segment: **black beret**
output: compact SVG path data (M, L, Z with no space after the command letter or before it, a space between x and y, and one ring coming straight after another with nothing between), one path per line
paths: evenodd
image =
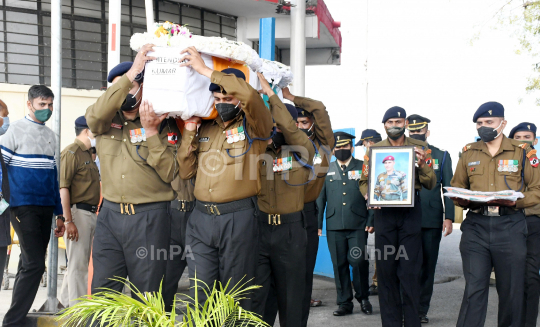
M355 136L345 132L335 132L334 135L336 143L336 147L339 147L347 145L348 143L352 143L352 140L355 139Z
M475 113L473 117L473 122L475 122L476 123L478 118L485 117L504 117L504 108L501 103L495 102L488 102L483 104L482 104Z
M227 68L221 71L222 72L226 74L232 74L239 78L246 80L245 74L241 71L237 69L233 68ZM221 93L221 88L219 85L212 83L211 83L209 87L209 91L213 92L217 92Z
M510 131L509 138L513 138L515 133L523 131L532 132L536 137L536 132L537 128L535 124L526 122L522 122L524 123L521 123L516 126Z
M419 115L415 114L412 115L411 115L407 118L408 124L408 129L412 131L420 130L420 129L424 128L427 124L431 122L429 119Z
M114 79L118 76L122 76L123 75L130 70L133 64L133 62L122 62L113 68L109 73L107 80L110 83L112 83ZM144 79L144 69L142 72L135 77L135 81L138 82L142 82Z
M293 120L297 121L298 116L297 112L296 107L290 104L285 104L286 107L293 119Z
M403 108L396 106L389 108L386 112L383 118L382 123L385 123L388 119L395 118L406 118L406 112Z
M375 130L371 129L367 129L362 132L360 140L356 144L355 146L361 146L363 145L363 141L366 140L370 141L374 139L382 139L381 135Z
M304 109L300 107L296 107L297 113L299 118L300 117L306 117L310 118L312 116L311 113L310 113Z
M89 128L87 124L87 122L85 116L79 116L75 121L75 127L78 128Z

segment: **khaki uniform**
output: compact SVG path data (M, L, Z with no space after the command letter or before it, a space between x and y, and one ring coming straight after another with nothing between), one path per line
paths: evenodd
M214 71L211 76L211 82L220 86L227 94L240 100L242 111L226 128L220 117L210 121L203 121L197 132L184 130L178 157L181 179L190 179L196 175L194 194L197 201L191 217L188 222L186 234L186 247L191 246L191 255L188 264L190 278L196 278L211 286L216 280L224 284L236 285L242 278L244 283L254 278L258 255L258 228L256 202L261 186L258 162L266 147L268 141L256 140L250 145L247 138L269 138L273 127L272 117L259 93L244 80L230 74ZM227 142L227 131L237 131L238 127L244 129L244 138L231 143ZM242 307L248 311L251 307L251 299L241 300ZM203 302L207 295L199 288L199 300ZM192 297L196 289L192 288ZM246 122L244 127L243 121L244 117Z
M375 230L375 248L381 255L376 257L376 263L379 299L383 326L401 326L403 317L406 325L415 326L420 326L419 314L420 310L419 304L420 296L420 281L422 262L422 210L419 193L423 187L429 190L433 189L437 184L436 175L432 167L432 157L427 143L411 138L405 137L403 146L414 146L424 150L426 163L422 168L415 167L415 176L414 189L410 192L416 192L414 207L385 207L375 210L374 226ZM360 190L363 196L367 194L370 157L365 155L360 184ZM375 144L372 148L387 146L391 146L390 141L386 139ZM396 249L394 254L388 253L389 248ZM404 250L407 255L399 254L399 249Z
M125 74L87 109L86 116L87 123L96 138L96 150L100 160L103 201L96 227L92 256L94 266L100 268L95 270L92 283L92 291L104 287L119 291L124 287L121 283L109 279L115 276L127 278L129 273L129 280L142 292L158 292L167 267L167 251L170 245L170 202L177 197L171 185L178 172L178 164L176 160L177 144L173 144L180 133L174 119L166 119L158 128L158 134L136 143L131 142L130 131L141 129L142 125L138 114L134 120L127 120L120 108L133 84Z
M311 297L313 282L313 272L315 265L317 255L319 240L317 227L318 223L318 217L316 205L316 201L322 189L330 164L331 152L335 145L335 141L329 115L324 104L320 101L315 100L305 97L295 96L294 102L295 106L299 107L312 114L314 121L313 134L312 139L322 160L320 164L313 165L317 176L309 183L305 186L304 211L308 241L306 255L306 283L305 292L302 309L302 327L306 327L309 315ZM269 314L275 316L275 312Z
M280 324L284 326L299 326L302 318L301 311L305 285L305 263L307 238L302 211L304 204L304 187L303 183L307 183L312 174L310 169L299 163L293 153L294 147L289 151L286 145L277 150L272 143L267 146L266 155L262 162L260 171L262 187L258 199L258 203L261 213L259 239L259 256L255 284L264 286L255 292L253 304L255 312L264 317L266 306L275 307L276 301L280 314ZM285 106L276 95L269 97L270 111L278 127L284 135L287 145L298 147L307 150L307 158L298 158L305 162L312 163L315 150L314 146L305 133L299 130ZM283 171L273 171L274 159L291 158L291 168L284 167Z
M485 206L478 208L473 204L461 226L462 234L460 247L463 263L466 285L457 326L481 326L485 322L488 297L488 283L493 267L497 278L497 291L499 299L498 325L503 326L521 326L524 319L523 302L527 248L527 223L522 209L531 207L540 202L540 177L537 165L536 151L528 145L516 140L509 139L502 135L502 142L499 149L493 157L483 141L472 143L464 147L451 184L452 186L477 191L501 191L511 189L522 192L525 197L516 201L515 208L502 207L498 210L490 210Z
M74 300L87 294L88 278L88 268L97 218L95 212L100 200L100 181L98 169L88 148L79 139L75 139L74 143L66 147L61 154L60 177L60 187L69 189L72 220L78 231L78 241L74 241L64 238L69 266L64 276L61 291L60 300L65 307L76 304ZM77 204L93 206L92 210L77 208Z

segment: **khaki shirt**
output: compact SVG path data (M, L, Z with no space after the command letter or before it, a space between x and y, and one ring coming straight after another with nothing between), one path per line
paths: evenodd
M166 119L159 130L159 134L148 138L144 142L131 143L130 130L143 128L138 114L134 120L126 120L120 108L132 85L127 76L124 75L119 81L111 86L96 102L87 109L86 116L88 125L96 137L96 150L100 160L103 198L116 203L140 204L167 201L171 201L176 198L176 194L170 184L178 173L178 164L176 160L176 150L179 144L173 144L168 142L168 133L180 135L178 128L174 119Z
M536 158L536 153L529 145L516 140L509 139L503 135L503 139L500 148L494 156L491 155L486 145L482 140L468 145L463 148L463 153L458 162L454 176L451 182L451 186L467 189L474 191L490 192L508 190L506 182L511 189L518 191L522 184L521 171L522 173L523 151L526 151L526 158L524 176L524 185L521 191L525 197L516 201L516 208L526 208L534 205L540 203L540 173L538 169L532 166L530 161ZM501 164L500 160L516 160L518 165L511 165L516 168L509 171L498 171Z
M289 150L284 146L277 150L272 143L267 146L266 151L266 155L261 162L261 167L260 171L262 187L258 199L258 204L261 211L270 214L286 214L300 211L303 209L305 192L303 183L306 183L310 177L314 177L310 170L298 162L292 152L293 148ZM311 164L315 151L312 143L304 132L297 127L286 107L280 100L276 94L269 98L271 113L278 127L284 135L286 141L288 145L297 146L307 150L307 158L301 158L300 154L297 156L302 160ZM274 172L273 167L273 160L287 158L292 159L292 165L291 169L284 169L281 171Z
M179 149L178 161L180 168L180 177L187 180L197 175L194 193L197 200L215 203L224 203L242 199L257 195L261 188L258 162L260 155L264 153L268 141L254 140L250 150L245 154L235 158L231 157L244 153L249 147L247 138L234 143L227 143L226 132L242 126L244 116L246 120L246 127L250 137L267 138L271 135L273 124L271 115L258 92L245 81L231 74L214 71L211 77L211 82L220 85L227 93L241 101L242 112L226 127L219 116L214 120L207 120L203 121L197 132L185 129L182 136L182 143Z
M422 186L429 190L433 189L436 185L437 182L435 173L432 167L426 163L423 168L415 167L415 183L414 188L417 190L421 190ZM360 190L363 196L367 195L368 187L369 161L369 157L366 153L364 160L363 170L360 181ZM431 161L431 156L428 145L427 143L411 138L405 137L403 146L415 146L423 149L426 154L425 158L426 162ZM371 146L373 147L380 147L391 146L390 141L386 139Z
M295 106L299 107L312 114L315 122L314 127L313 141L322 159L322 162L314 166L317 177L305 186L305 203L316 201L321 191L330 165L331 151L334 147L335 141L329 115L323 102L304 97L295 96L294 102Z
M75 141L64 149L61 154L60 177L60 188L68 188L70 196L70 205L79 203L83 203L95 206L99 204L100 198L100 179L98 167L93 160L90 152L83 142L76 138Z
M177 177L172 183L172 185L173 189L177 192L178 196L177 195L177 200L181 200L190 202L195 201L194 192L194 184L195 180L194 178L189 180L184 180L179 177Z

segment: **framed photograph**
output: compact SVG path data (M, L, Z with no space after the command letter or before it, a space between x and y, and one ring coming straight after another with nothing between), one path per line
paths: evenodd
M415 192L414 188L415 178L415 157L414 146L402 146L400 147L370 147L369 155L370 159L368 178L368 206L377 207L413 207Z

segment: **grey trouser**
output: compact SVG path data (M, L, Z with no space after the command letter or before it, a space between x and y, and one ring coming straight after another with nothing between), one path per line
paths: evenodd
M119 212L120 205L104 199L102 208L98 216L95 233L92 253L94 272L92 283L92 293L99 292L98 288L103 287L122 292L123 286L121 282L109 280L115 276L125 278L129 276L129 280L142 292L158 292L166 270L169 249L170 229L170 202L161 202L144 205L154 209L144 210L135 209L135 214L130 215Z
M74 305L77 301L74 300L88 294L88 269L93 239L96 226L97 217L96 214L86 210L78 209L74 204L71 209L72 220L76 227L79 235L78 241L68 240L66 233L64 236L68 261L68 267L63 280L60 297L60 302L66 307Z

